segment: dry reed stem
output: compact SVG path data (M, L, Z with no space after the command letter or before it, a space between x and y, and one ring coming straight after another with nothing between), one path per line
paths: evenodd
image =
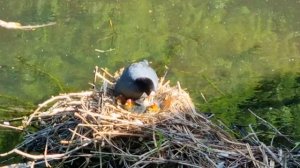
M9 125L1 124L0 123L0 127L12 129L19 131L23 131L23 128L21 127L17 127Z

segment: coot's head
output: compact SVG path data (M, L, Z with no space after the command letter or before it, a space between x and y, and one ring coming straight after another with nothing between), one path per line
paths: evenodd
M137 78L135 81L136 86L137 86L140 93L147 93L145 94L150 95L150 94L152 91L156 91L155 90L154 84L152 80L148 78Z

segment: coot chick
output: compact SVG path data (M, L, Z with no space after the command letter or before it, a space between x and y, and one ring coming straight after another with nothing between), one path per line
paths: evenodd
M148 60L143 61L132 64L124 70L120 78L117 80L114 91L115 96L117 96L121 95L128 99L139 99L145 92L148 96L152 93L150 92L155 92L157 89L158 82L158 78L156 73L149 65Z

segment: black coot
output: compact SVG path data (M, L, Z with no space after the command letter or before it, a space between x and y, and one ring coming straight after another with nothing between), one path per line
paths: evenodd
M121 76L117 81L116 83L114 92L115 96L117 96L121 95L128 99L138 99L145 93L149 96L152 91L156 91L158 83L158 78L156 73L149 65L148 60L143 61L132 64L124 70Z

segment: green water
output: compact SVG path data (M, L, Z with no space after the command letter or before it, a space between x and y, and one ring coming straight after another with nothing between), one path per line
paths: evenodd
M257 131L261 132L261 138L267 142L273 135L260 126L259 121L247 111L250 109L296 141L300 141L300 63L300 2L296 0L283 1L269 0L190 0L186 1L176 0L121 0L91 0L87 1L71 0L54 0L50 1L36 0L0 0L0 20L19 22L30 25L56 22L56 25L29 31L0 29L0 119L4 119L26 115L37 105L51 96L64 92L86 90L90 88L88 82L93 80L93 70L96 65L109 68L112 72L137 60L148 59L161 77L166 70L165 65L169 68L167 77L174 85L178 80L191 95L199 111L215 113L215 119L221 119L229 128L234 124L246 126L251 123ZM0 128L0 152L9 151L19 140L19 134ZM104 50L99 53L94 49Z

